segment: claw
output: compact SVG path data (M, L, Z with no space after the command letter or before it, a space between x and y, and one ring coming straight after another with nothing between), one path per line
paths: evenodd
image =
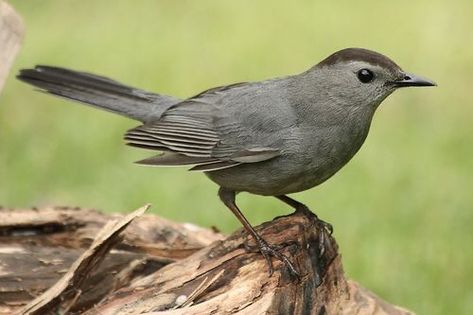
M319 224L321 224L324 229L331 235L333 234L333 228L332 224L329 223L317 218Z
M257 241L259 250L265 259L268 266L270 277L274 271L272 263L271 256L276 258L282 262L283 262L286 267L289 271L291 275L295 276L298 280L301 277L292 263L284 254L280 253L280 249L277 246L271 247L264 239L260 238Z
M300 213L304 215L310 219L316 220L318 225L319 224L323 226L322 227L331 235L333 234L333 226L329 223L321 219L306 206L302 204L297 207L295 211L296 213Z
M329 235L333 235L333 226L329 223L318 218L318 217L315 213L311 212L309 208L308 207L304 205L300 205L297 209L296 207L296 212L301 213L307 217L311 220L315 220L317 225L321 227L321 231L319 239L319 250L320 248L319 256L321 257L325 254L326 250L325 245L326 241L326 237L325 233L329 233Z
M325 253L325 234L326 233L322 232L319 237L319 255L317 256L322 257Z

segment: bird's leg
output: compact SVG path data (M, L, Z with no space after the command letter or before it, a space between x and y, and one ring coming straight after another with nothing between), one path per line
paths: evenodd
M285 195L277 195L279 196L274 196L278 199L287 204L295 209L295 213L300 213L311 219L315 219L318 222L331 234L333 233L333 226L329 223L322 220L318 218L318 216L314 213L304 204L296 200Z
M221 200L232 212L242 224L246 230L255 240L258 246L259 250L265 259L267 263L269 270L270 277L273 273L273 267L271 259L271 256L275 257L284 263L288 269L291 274L299 278L299 275L297 271L290 260L283 254L279 252L277 248L268 244L254 229L239 209L235 202L235 191L220 188L218 193Z

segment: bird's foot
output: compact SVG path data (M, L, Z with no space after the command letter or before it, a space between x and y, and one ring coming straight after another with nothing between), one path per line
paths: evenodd
M331 235L333 234L333 225L321 219L306 206L304 205L300 205L302 206L297 207L294 213L297 214L299 213L302 214L308 218L316 221L316 224L320 226Z
M288 257L280 252L282 250L282 246L274 245L269 245L263 238L259 237L256 240L258 250L262 255L266 261L268 268L270 277L273 274L274 270L271 257L275 257L283 263L291 275L300 280L300 276L293 264ZM244 246L247 251L254 252L255 250L254 248L249 246L245 242Z
M295 214L301 214L308 218L309 220L313 220L316 221L316 224L322 227L324 231L328 231L331 236L333 233L333 225L321 219L313 212L306 206L303 204L298 204L293 213L286 215L282 215L278 216L273 219L274 220L282 218L285 218Z
M317 218L317 224L318 224L326 231L331 235L333 234L333 228L332 224L329 223L323 220Z
M330 245L330 242L328 242L329 237L326 233L329 235L333 235L333 226L329 223L321 219L306 206L305 205L301 205L296 208L295 213L299 213L305 216L310 220L313 220L319 229L320 232L319 237L319 257L323 256Z

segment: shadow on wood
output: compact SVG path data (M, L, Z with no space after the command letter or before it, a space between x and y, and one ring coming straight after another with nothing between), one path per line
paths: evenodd
M265 260L257 251L251 250L255 244L242 229L226 238L214 231L204 229L188 224L178 224L149 214L138 218L139 212L124 216L114 215L108 216L92 210L73 208L46 208L23 210L0 209L0 313L37 314L256 314L412 314L407 311L387 303L344 277L341 260L335 240L312 219L296 214L275 219L258 227L259 233L271 244L280 246L291 259L302 276L299 280L293 279L280 261L274 260L275 273L269 278ZM115 243L114 250L107 251Z

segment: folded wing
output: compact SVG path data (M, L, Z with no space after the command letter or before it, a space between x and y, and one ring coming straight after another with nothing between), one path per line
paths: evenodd
M216 123L221 114L220 107L226 91L243 86L239 84L229 87L215 88L183 102L170 108L159 120L139 126L128 131L125 135L125 139L128 145L163 152L162 154L136 162L143 165L162 166L174 166L191 165L190 171L203 171L208 172L237 166L241 164L262 162L277 157L280 153L278 149L261 146L256 146L249 143L242 145L229 145L225 135L225 128L239 128L238 124L234 126L221 125ZM220 150L221 144L225 144L225 153Z

